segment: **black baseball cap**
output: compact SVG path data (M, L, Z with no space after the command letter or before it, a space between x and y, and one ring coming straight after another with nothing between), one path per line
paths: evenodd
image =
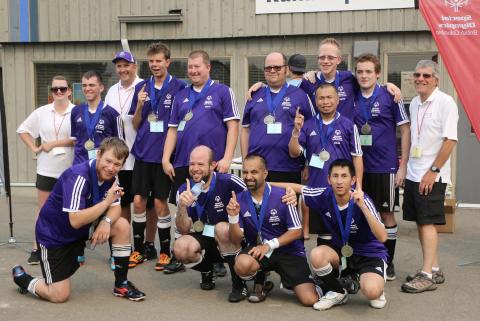
M306 73L306 57L300 54L295 54L289 57L288 64L289 68L294 72Z

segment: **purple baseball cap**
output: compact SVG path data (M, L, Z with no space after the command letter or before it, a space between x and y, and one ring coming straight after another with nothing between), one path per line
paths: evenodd
M126 51L120 51L116 53L114 59L111 61L114 63L121 59L126 61L130 63L134 63L136 62L135 58L130 52Z

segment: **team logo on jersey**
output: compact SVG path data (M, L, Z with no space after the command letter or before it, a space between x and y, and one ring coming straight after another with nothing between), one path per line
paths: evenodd
M251 217L251 213L250 215L249 211L246 211L243 216L244 218L249 217Z
M261 98L260 97L257 101L257 103L263 102L263 99Z
M376 101L373 105L372 109L371 110L372 116L379 116L380 112L380 103Z
M327 218L332 218L331 214L327 211L325 214L325 216L329 217Z
M210 96L207 96L205 101L204 102L204 107L207 108L211 108L213 105L212 96L208 95Z
M270 213L269 222L271 224L274 226L279 224L280 220L279 216L277 214L277 210L275 209L271 209Z
M314 129L309 135L310 136L316 136L317 134Z
M82 122L82 118L80 117L75 121L78 123Z
M222 201L221 202L221 197L218 195L216 195L214 199L215 201L214 207L217 211L218 212L222 211L224 207L224 205Z
M332 135L332 140L334 143L335 144L340 144L338 143L343 142L343 139L341 131L339 129L335 130L334 135L333 137Z
M166 96L166 97L163 103L165 108L170 108L170 106L172 103L172 96L169 92Z
M454 11L455 12L459 12L459 9L463 7L468 5L469 1L470 0L445 0L445 6L452 8Z
M217 202L220 202L221 200L221 198L218 194L215 198L216 203Z
M103 119L100 119L98 122L98 123L95 128L96 130L96 132L98 132L102 133L104 131L105 127L104 123L105 123Z
M339 95L340 100L345 100L347 96L346 91L345 93L344 88L343 86L339 86L337 91L338 93L338 97Z
M185 98L182 103L190 102L189 101L189 99L187 98Z
M281 105L283 109L289 109L291 106L291 102L290 97L285 97L284 96L283 101Z

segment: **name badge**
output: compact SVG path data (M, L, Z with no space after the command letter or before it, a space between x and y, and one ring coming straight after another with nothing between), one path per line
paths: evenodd
M153 133L163 133L164 131L164 122L162 121L154 121L149 123L150 125L150 132Z
M360 135L360 141L362 146L372 146L372 135Z
M321 169L325 168L324 167L325 162L321 160L319 156L315 154L312 154L311 161L310 159L309 166Z
M96 159L97 151L97 149L91 149L93 150L89 150L88 153L88 158L89 160Z
M276 123L267 124L267 134L281 134L282 132L282 123L280 122L274 122Z
M414 146L411 153L411 157L414 158L421 158L422 156L422 151L421 147L417 146Z
M186 123L183 119L182 122L181 120L178 126L177 131L184 131L184 130Z
M52 150L53 155L58 156L58 155L62 155L66 154L66 149L63 147L54 147Z
M214 225L205 224L204 229L202 235L208 237L214 237Z

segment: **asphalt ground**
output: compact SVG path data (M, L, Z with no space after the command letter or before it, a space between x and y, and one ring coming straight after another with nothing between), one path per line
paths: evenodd
M388 302L384 309L376 310L369 307L368 302L360 293L350 297L347 304L321 312L300 305L295 298L279 289L279 278L274 272L270 278L276 285L266 301L255 305L246 301L234 304L227 301L230 285L229 275L216 280L216 288L211 291L202 291L199 287L200 274L192 270L167 276L154 270L155 261L147 262L129 271L129 277L147 296L143 302L134 302L112 296L113 274L108 267L108 245L99 246L94 251L86 250L87 263L72 277L72 292L69 302L61 304L53 304L34 298L31 294L22 295L18 293L11 277L11 268L16 264L23 264L29 273L36 276L41 275L40 266L28 266L26 262L33 237L33 222L36 209L35 191L30 188L15 188L12 197L15 244L0 245L0 321L27 320L93 320L232 320L278 320L340 320L344 321L377 320L430 320L480 320L480 263L459 266L459 264L480 259L480 209L457 209L455 234L440 234L439 260L446 276L446 282L433 291L420 294L409 294L401 292L400 287L406 276L421 266L421 253L415 225L401 220L401 213L396 213L399 229L399 237L395 259L397 279L386 284L385 294ZM7 201L5 196L0 196L0 242L8 242L10 236ZM314 237L305 243L309 250L315 245Z

